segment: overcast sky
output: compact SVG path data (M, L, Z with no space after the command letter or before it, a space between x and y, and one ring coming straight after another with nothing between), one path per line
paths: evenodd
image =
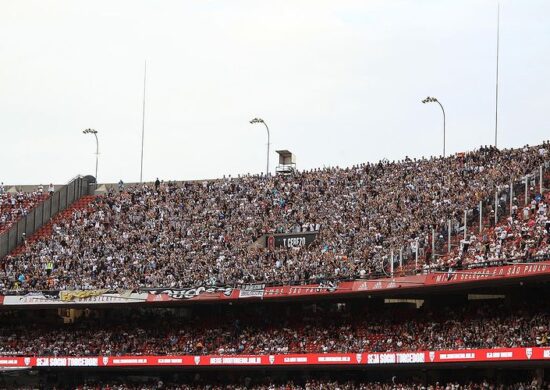
M496 0L338 1L242 1L236 0L214 1L52 1L0 0L0 181L12 184L64 183L77 174L95 173L95 140L81 132L89 127L99 130L99 182L139 181L144 62L147 58L147 89L144 179L192 179L261 172L265 169L266 129L248 123L252 117L262 117L271 128L271 169L276 165L276 149L288 149L295 153L299 170L325 166L347 166L366 161L442 154L442 113L436 104L423 105L419 102L428 95L439 97L447 112L447 153L469 150L494 141ZM499 147L538 143L550 137L550 0L501 0L501 21Z

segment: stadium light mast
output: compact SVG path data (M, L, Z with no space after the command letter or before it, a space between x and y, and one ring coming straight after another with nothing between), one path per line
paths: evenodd
M97 178L98 170L98 160L99 150L98 141L98 137L97 135L98 131L93 129L88 128L88 129L83 130L83 133L86 134L92 134L95 136L96 142L96 164L95 173L96 183L98 183L98 176Z
M250 124L262 123L266 127L268 140L267 145L267 156L266 173L266 177L268 176L269 172L269 161L270 141L270 134L269 129L267 125L263 119L259 118L255 118L251 120L250 119Z
M423 100L422 101L423 104L435 102L438 103L442 110L443 116L443 157L447 156L446 155L446 116L445 111L443 106L437 98L428 96L428 97Z
M140 172L140 183L144 182L143 181L143 161L144 145L145 123L145 109L146 87L146 61L145 59L144 70L144 75L143 96L142 121L142 126L141 147Z
M499 1L497 11L497 26L496 49L496 75L495 98L495 148L497 148L498 132L498 114L499 92L499 54L500 20L500 3Z

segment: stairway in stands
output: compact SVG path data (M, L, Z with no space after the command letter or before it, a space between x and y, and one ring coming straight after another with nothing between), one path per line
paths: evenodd
M36 241L48 238L52 235L53 225L57 223L66 218L70 218L73 213L78 210L83 210L89 207L91 203L96 197L93 195L87 195L74 202L71 206L57 214L44 225L37 230L32 236L27 238L27 245ZM20 254L24 251L25 247L22 245L13 250L9 255L14 256Z

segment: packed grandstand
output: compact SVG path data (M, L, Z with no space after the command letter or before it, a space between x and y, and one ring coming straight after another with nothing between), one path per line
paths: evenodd
M380 274L399 252L402 259L416 260L416 267L445 268L502 259L523 259L543 257L550 253L548 208L549 194L538 194L538 185L506 202L499 201L494 211L494 191L503 191L504 197L508 196L512 178L518 181L536 172L548 162L550 144L546 142L537 146L500 150L488 146L473 152L445 158L415 159L362 165L346 168L321 169L268 177L249 176L207 181L134 185L94 198L87 207L77 210L54 222L52 235L30 242L18 252L5 258L0 268L0 290L133 289L143 287L186 287L198 285L231 285L239 283L285 283L362 278ZM450 253L436 257L432 250L443 254L450 225L454 237L459 236L466 210L472 218L480 202L485 202L489 222L496 211L501 223L495 230L493 225L479 234L470 234ZM305 232L319 232L314 242L308 247L263 248L253 244L264 234ZM548 168L544 169L544 180L548 180Z
M126 379L122 381L102 382L100 381L75 385L74 390L154 390L158 389L171 390L320 390L388 390L392 389L405 390L476 390L497 388L503 390L518 390L537 389L539 385L537 381L511 382L505 385L500 381L493 382L488 380L463 382L455 381L442 383L436 382L425 385L411 383L387 382L369 382L357 380L340 381L322 380L307 380L269 383L254 383L250 380L243 380L243 383L237 384L222 383L213 385L176 383L170 382L166 383L161 380L147 383L128 384Z
M100 389L432 389L436 390L548 388L543 376L550 357L550 318L547 308L550 268L550 141L539 145L499 150L489 147L448 157L362 164L347 168L328 168L269 176L245 176L204 181L106 185L93 184L85 194L27 237L16 226L42 202L50 202L56 193L45 195L39 188L27 193L0 187L0 235L8 238L0 243L21 243L0 261L0 373L0 387ZM498 372L507 362L514 372Z
M38 186L36 191L29 193L20 191L13 193L7 192L3 183L0 183L0 233L4 232L10 228L14 223L27 214L29 210L36 206L40 202L47 198L43 191L43 186Z
M367 302L359 306L356 302L333 304L266 306L247 305L230 310L222 309L137 310L90 311L66 325L56 312L5 313L0 331L0 356L106 356L129 355L251 355L274 354L397 352L408 351L543 347L550 345L550 317L545 307L546 299L532 294L527 305L524 301L510 303L499 300L441 305L427 304L417 308L409 304L378 305Z

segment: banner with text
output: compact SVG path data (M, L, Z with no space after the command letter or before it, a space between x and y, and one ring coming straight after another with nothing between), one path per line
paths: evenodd
M166 366L261 366L324 365L403 365L412 364L429 365L439 363L465 363L509 361L550 361L550 348L532 347L525 348L507 348L463 350L421 351L416 352L352 353L301 354L245 355L207 355L153 356L149 355L139 356L89 356L81 357L77 356L67 357L22 357L16 356L0 357L0 368L69 367L109 367Z

